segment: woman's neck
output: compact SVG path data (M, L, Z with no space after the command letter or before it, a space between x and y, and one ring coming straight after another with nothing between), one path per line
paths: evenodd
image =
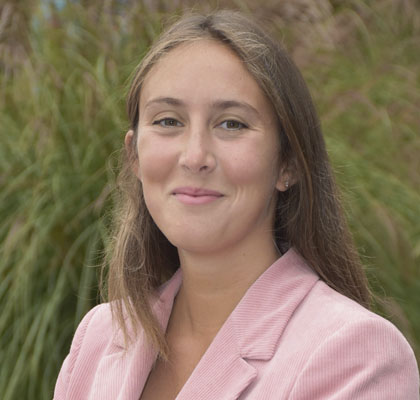
M194 338L212 339L249 288L266 269L280 256L274 242L270 241L263 247L247 246L245 252L243 246L241 250L230 249L225 252L220 252L216 254L195 254L180 250L181 267L183 272L183 281L175 301L171 317L172 322L169 327L177 331L177 334Z

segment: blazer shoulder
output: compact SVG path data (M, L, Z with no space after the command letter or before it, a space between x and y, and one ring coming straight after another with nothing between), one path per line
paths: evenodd
M83 318L79 324L73 337L69 353L63 363L58 376L55 389L54 399L64 399L74 372L79 369L78 365L86 361L86 359L98 359L105 349L113 336L111 311L109 303L104 303L96 306L89 311Z
M399 347L405 348L408 353L414 357L414 354L407 340L394 324L385 318L364 307L355 301L339 293L327 285L322 281L318 281L306 299L305 298L307 311L313 314L316 310L318 329L324 331L323 338L325 339L337 335L341 335L353 332L361 338L364 336L375 336L379 343L381 338L388 340L392 342Z
M92 350L96 347L95 344L107 342L106 338L112 334L112 320L111 311L109 303L103 303L92 308L83 318L79 324L74 335L69 355L71 362L70 367L78 357L82 348L91 348ZM102 338L102 341L97 339Z
M340 294L320 281L314 287L295 314L297 326L309 330L311 347L307 354L306 361L296 381L290 397L292 399L310 398L315 399L333 398L384 399L403 398L409 400L419 399L419 380L418 369L414 353L404 336L390 321L368 310L345 296Z

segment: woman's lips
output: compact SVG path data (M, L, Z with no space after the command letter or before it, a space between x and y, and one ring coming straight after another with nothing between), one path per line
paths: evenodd
M202 188L186 187L180 187L175 189L172 193L179 201L185 204L189 205L193 205L204 204L212 202L224 196L222 193L212 190Z

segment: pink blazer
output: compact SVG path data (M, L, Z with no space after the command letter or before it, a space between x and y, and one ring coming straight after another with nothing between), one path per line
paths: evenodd
M298 400L388 400L419 400L419 380L418 369L413 352L406 340L391 323L330 288L312 271L294 250L290 250L266 270L249 289L222 327L179 394L176 400L277 400L281 399ZM121 334L112 323L109 304L101 304L92 309L84 318L77 329L70 351L62 366L55 389L55 400L138 400L156 357L156 352L147 345L144 334L140 334L134 345L125 352ZM154 304L154 312L165 327L171 312L173 301L183 278L179 269L160 290L160 300Z

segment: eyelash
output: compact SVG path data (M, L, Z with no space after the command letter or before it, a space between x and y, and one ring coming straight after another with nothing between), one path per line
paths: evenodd
M179 124L183 125L182 124L174 118L164 118L155 121L151 124L155 125L159 125L165 128L175 127L179 127L178 123ZM235 120L226 120L219 124L219 126L223 126L224 124L233 123L238 125L238 127L234 128L230 128L226 125L227 126L222 129L225 129L229 131L235 131L245 129L249 128L248 127L247 125L239 121ZM166 125L165 122L167 122L170 121L174 123L174 125Z

